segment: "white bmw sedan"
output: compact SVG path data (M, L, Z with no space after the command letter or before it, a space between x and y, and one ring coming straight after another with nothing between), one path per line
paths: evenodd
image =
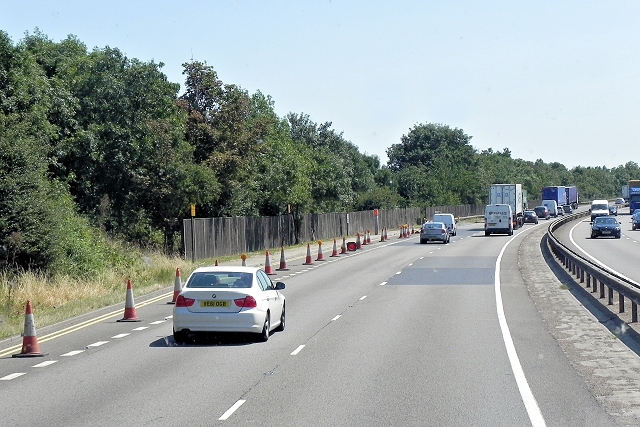
M244 332L258 334L260 341L267 341L272 330L285 330L285 296L279 291L285 288L285 284L281 282L274 284L265 272L257 267L214 266L197 268L188 278L176 300L173 310L173 335L176 343L183 343L192 335L198 332Z

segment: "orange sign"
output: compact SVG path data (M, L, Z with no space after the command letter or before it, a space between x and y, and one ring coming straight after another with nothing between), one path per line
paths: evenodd
M374 209L373 211L374 217L377 217L378 215L378 209Z

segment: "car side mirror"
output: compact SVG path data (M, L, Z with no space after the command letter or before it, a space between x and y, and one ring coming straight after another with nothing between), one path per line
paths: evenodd
M285 283L281 282L276 282L275 287L276 290L281 290L285 289Z

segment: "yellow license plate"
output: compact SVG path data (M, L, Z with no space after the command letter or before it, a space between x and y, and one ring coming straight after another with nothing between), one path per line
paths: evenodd
M200 304L201 307L205 307L212 308L210 307L217 308L228 308L229 306L229 301L218 301L209 300L205 301L201 301Z

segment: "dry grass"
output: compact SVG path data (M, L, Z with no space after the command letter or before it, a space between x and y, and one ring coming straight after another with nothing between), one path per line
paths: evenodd
M143 295L172 285L175 279L176 268L180 268L182 277L188 275L194 269L194 264L178 258L169 258L156 254L146 256L127 276L107 272L100 276L85 280L79 280L66 277L48 278L41 274L28 271L15 275L0 274L0 339L21 334L23 330L26 301L31 300L37 327L49 325L83 314L96 309L124 301L127 279L131 279L136 295Z

